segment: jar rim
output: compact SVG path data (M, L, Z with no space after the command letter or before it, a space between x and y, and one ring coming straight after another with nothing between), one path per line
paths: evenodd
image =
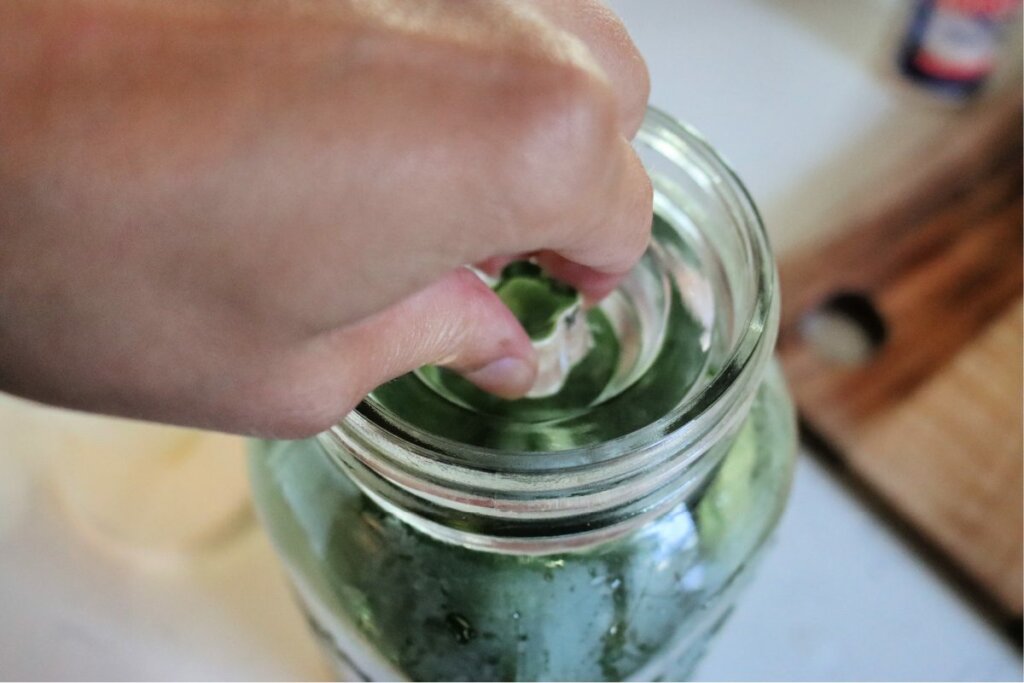
M629 480L663 467L664 461L675 454L672 471L687 467L742 419L774 346L778 315L777 274L763 222L747 189L731 168L695 129L650 106L637 138L657 144L657 152L678 167L681 162L672 154L692 156L714 182L703 190L715 194L714 200L724 206L742 239L753 294L749 311L737 323L738 334L732 342L721 369L700 388L664 415L638 429L597 444L554 451L509 451L467 444L424 431L382 415L372 420L360 411L377 412L366 402L321 436L322 441L351 452L374 471L388 479L398 480L423 494L450 499L453 491L476 494L552 499L596 489L608 490L609 484Z

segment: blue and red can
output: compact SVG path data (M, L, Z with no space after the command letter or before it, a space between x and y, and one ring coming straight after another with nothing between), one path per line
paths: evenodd
M937 93L957 99L966 99L976 93L996 67L1004 26L1020 6L1020 0L918 0L898 57L900 69L908 78Z

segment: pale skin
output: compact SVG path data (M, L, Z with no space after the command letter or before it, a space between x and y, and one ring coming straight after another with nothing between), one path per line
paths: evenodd
M426 363L444 363L490 391L512 398L530 389L536 362L524 331L491 291L462 266L531 253L594 301L606 294L640 257L650 236L651 186L628 142L640 125L648 94L647 69L618 19L592 0L4 0L0 13L0 391L78 409L261 436L296 437L317 433L342 417L374 386Z

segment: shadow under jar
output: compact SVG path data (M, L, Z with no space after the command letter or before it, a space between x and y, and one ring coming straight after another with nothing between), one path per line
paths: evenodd
M634 143L652 179L655 192L652 244L643 260L616 292L586 315L593 343L559 392L550 397L504 401L483 393L448 371L425 367L378 388L337 426L308 441L254 443L250 468L257 509L284 563L311 624L342 675L374 680L600 680L682 678L689 673L728 612L784 506L791 478L796 441L792 406L772 356L779 318L776 270L759 217L739 180L695 132L652 109Z

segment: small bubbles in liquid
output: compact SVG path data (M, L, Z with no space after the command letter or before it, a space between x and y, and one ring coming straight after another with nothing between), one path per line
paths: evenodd
M522 617L519 611L513 611L511 615L512 619L514 620L518 620Z
M471 641L477 635L471 623L467 618L460 614L452 612L446 615L445 619L445 623L457 642L461 644L465 644Z
M702 588L705 584L704 569L704 565L695 565L684 574L678 584L681 589L688 591L696 591Z

